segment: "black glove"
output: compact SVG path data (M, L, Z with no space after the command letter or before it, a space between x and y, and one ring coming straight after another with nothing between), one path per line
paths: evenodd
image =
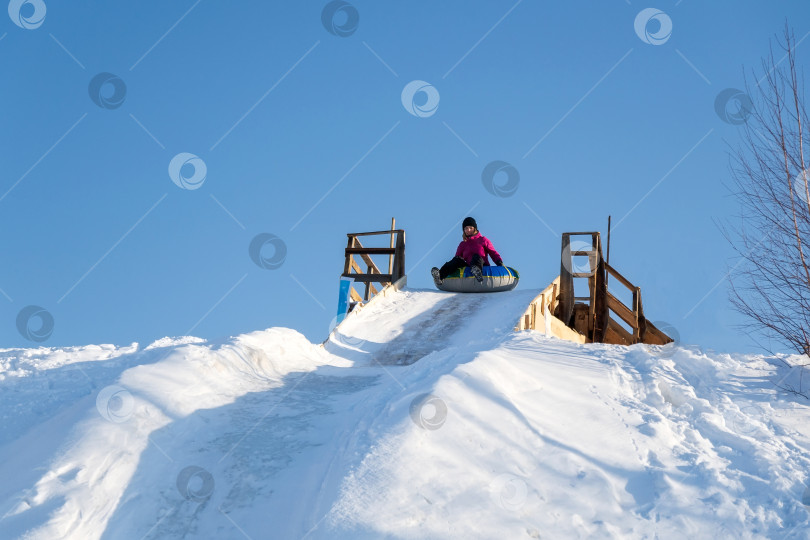
M497 262L496 265L499 266L504 266L503 261L499 261L501 262Z

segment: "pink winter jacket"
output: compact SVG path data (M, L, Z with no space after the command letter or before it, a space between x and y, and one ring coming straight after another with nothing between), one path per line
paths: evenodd
M497 264L502 263L502 258L494 248L490 240L485 237L478 232L476 234L463 240L459 245L456 252L456 256L464 259L468 265L471 264L472 258L476 254L481 256L484 260L484 265L489 265L489 261L486 255L491 255L493 261Z

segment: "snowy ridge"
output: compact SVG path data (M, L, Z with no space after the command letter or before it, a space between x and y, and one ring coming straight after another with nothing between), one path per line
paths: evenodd
M366 533L354 537L503 538L806 538L807 511L801 502L807 476L807 428L800 425L807 406L772 398L767 381L777 370L765 360L712 359L699 351L679 350L672 359L661 359L642 349L599 345L579 346L529 332L512 338L441 378L432 391L448 405L447 421L439 430L394 434L380 441L346 483L344 491L330 518L339 529ZM698 371L712 386L687 382ZM733 381L712 377L731 373L748 379ZM731 399L736 391L746 399ZM747 395L759 386L764 392Z
M713 355L694 347L576 345L532 332L512 333L511 328L537 290L470 296L406 289L348 317L322 348L290 329L274 328L212 344L195 338L163 339L145 348L104 346L0 351L3 437L0 441L0 538L685 538L806 538L810 520L803 504L810 467L806 401L774 389L800 377L781 357Z

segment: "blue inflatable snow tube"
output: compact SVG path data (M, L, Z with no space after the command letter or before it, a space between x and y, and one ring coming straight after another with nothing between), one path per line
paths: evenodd
M452 292L478 293L483 292L499 292L512 290L517 286L519 279L519 273L514 268L502 266L484 266L482 274L483 278L483 282L479 283L472 274L469 266L458 270L451 274L439 285L437 285L438 289L445 291Z

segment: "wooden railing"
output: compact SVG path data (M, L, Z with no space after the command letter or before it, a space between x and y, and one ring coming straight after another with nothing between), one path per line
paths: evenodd
M632 307L628 307L609 291L606 291L607 305L609 312L608 317L607 334L613 334L609 342L622 341L626 344L643 343L646 331L646 321L643 315L640 288L634 285L609 264L605 263L605 269L607 273L630 291L632 295ZM633 330L632 335L609 315L614 315L626 324Z
M602 258L600 236L598 232L563 233L561 264L561 273L543 292L534 299L514 330L530 329L543 330L547 334L582 343L595 342L630 345L640 343L663 345L673 341L644 317L640 288L634 285ZM627 306L606 288L610 277L629 290L632 296L631 306ZM591 250L572 250L570 236L586 235L591 237ZM573 280L578 278L588 278L589 297L575 297ZM589 272L574 271L573 256L589 256ZM629 331L617 321L621 321L629 327Z
M631 344L642 343L656 345L663 345L674 341L645 318L640 287L634 285L614 268L605 262L605 268L608 275L614 278L632 293L632 306L628 307L607 290L607 305L609 312L607 330L605 342ZM610 315L614 315L625 323L633 330L632 334L618 324Z
M562 234L559 297L557 315L567 326L587 337L588 341L603 342L607 325L607 310L605 306L606 298L604 293L606 289L604 263L602 257L600 232L568 232ZM577 279L587 279L588 296L576 297L574 284ZM587 257L587 272L574 263L574 257ZM590 238L588 242L572 242L572 238L577 236ZM577 248L573 247L575 243L581 243Z
M554 313L559 313L559 292L560 278L559 276L532 301L514 329L518 331L530 329L543 331L547 335L552 335L559 338L580 343L585 343L589 341L586 336L565 325Z
M345 252L345 264L342 276L352 278L355 283L365 283L365 290L362 296L351 286L350 293L352 302L365 302L380 291L372 283L377 283L381 288L396 282L405 275L405 230L392 228L391 230L347 234L348 242ZM390 235L390 247L366 247L362 245L359 237L375 236L373 235ZM382 273L370 256L388 255L388 273ZM360 260L365 267L365 271L354 257L359 256Z

